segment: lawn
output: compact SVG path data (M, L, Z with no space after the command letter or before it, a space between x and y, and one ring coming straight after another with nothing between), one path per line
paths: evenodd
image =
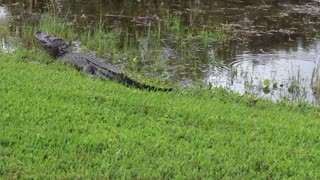
M0 177L5 179L22 178L56 178L60 179L73 178L109 178L162 179L175 178L179 179L218 178L282 178L315 179L320 178L320 109L302 104L293 105L285 101L277 104L264 100L241 96L218 88L211 91L203 89L180 89L169 92L151 92L128 88L115 82L91 78L69 67L56 63L47 63L49 58L40 53L31 51L19 50L13 54L0 53Z

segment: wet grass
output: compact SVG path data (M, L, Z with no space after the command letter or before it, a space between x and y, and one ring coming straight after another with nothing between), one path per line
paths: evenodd
M316 179L320 177L319 170L319 141L320 113L319 109L305 106L296 106L284 101L277 105L268 101L238 95L219 88L211 90L197 88L166 93L160 92L148 92L127 88L114 82L95 79L84 75L70 67L55 63L46 64L52 60L34 48L33 50L18 50L13 54L0 54L0 158L0 177L6 179L25 178L73 178L127 178L131 179L204 178L279 178Z

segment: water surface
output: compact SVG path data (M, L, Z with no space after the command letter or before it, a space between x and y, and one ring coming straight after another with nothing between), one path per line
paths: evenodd
M320 2L315 0L300 1L296 0L277 1L271 0L199 0L177 1L165 0L161 1L127 0L60 0L52 1L46 0L26 1L2 0L0 4L0 18L13 17L20 19L27 19L33 15L50 12L73 21L76 19L85 20L89 30L91 25L102 21L109 29L137 31L141 30L148 26L150 21L158 21L167 14L177 14L183 17L184 23L191 28L200 28L221 25L226 31L237 34L237 38L228 44L217 46L213 45L208 48L195 47L193 53L191 48L190 58L182 57L177 48L167 44L163 44L161 57L166 61L156 73L153 67L154 63L144 63L139 73L145 76L151 75L155 78L164 79L174 82L179 82L187 86L195 82L200 82L214 86L221 86L242 93L252 93L277 100L281 97L286 97L292 100L303 98L311 102L315 100L310 84L313 69L320 63L320 42L319 38L320 20ZM280 85L266 94L263 90L265 79ZM299 78L301 86L299 92L289 92L288 89L295 78ZM216 64L209 59L213 55L223 58L223 63ZM188 18L192 16L192 24ZM2 48L6 48L3 43Z

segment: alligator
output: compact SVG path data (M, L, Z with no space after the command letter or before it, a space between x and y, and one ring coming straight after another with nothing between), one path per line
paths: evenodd
M99 58L95 57L95 56L82 53L74 53L70 52L67 43L57 36L55 35L49 35L40 31L38 31L33 34L41 46L51 57L65 64L73 66L78 70L83 72L94 77L98 77L100 78L114 80L128 87L132 87L137 88L142 90L155 91L171 91L171 88L160 88L153 86L144 84L136 81L130 78L120 71L115 67L109 64L106 60Z

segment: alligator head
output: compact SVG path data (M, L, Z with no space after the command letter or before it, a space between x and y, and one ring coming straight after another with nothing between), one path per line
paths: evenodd
M58 37L54 35L49 35L40 31L38 31L34 33L35 37L38 41L41 46L45 49L48 54L54 58L56 58L64 54L69 52L68 47L68 46L63 40Z

